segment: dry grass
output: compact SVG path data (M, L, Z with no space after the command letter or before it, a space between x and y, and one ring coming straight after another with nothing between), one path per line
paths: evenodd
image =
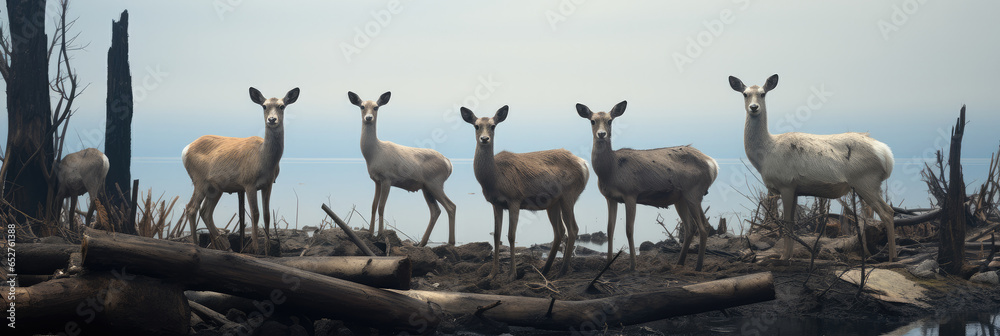
M163 199L162 195L154 202L151 197L153 189L149 189L146 193L145 200L139 204L139 219L136 223L136 228L138 235L145 237L152 237L157 236L160 240L169 237L165 234L169 221L167 220L168 216L172 216L172 210L179 198L178 196L173 197L169 203Z

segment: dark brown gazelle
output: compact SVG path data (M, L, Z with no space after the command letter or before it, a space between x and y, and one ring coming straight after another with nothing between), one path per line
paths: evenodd
M251 100L263 108L265 131L265 138L255 136L246 138L225 137L214 135L201 136L182 150L182 162L192 180L194 187L193 195L186 208L186 214L191 227L193 243L198 244L196 232L198 211L210 232L212 244L218 248L229 249L228 239L219 239L219 233L212 216L223 193L245 192L250 210L252 226L252 248L257 252L259 247L257 230L260 212L257 205L257 190L261 192L264 220L265 236L269 237L270 212L269 203L272 186L279 174L279 162L283 153L284 141L284 125L283 120L285 108L297 100L300 90L296 88L292 89L282 98L265 98L257 89L250 87L249 92Z
M612 131L612 121L621 116L625 111L628 102L622 101L609 112L593 112L583 104L576 104L578 114L591 122L593 139L592 164L598 179L599 190L605 196L608 207L608 257L610 262L615 247L613 243L618 204L624 202L626 213L626 235L630 251L630 271L635 269L634 229L636 205L640 204L663 208L673 205L684 226L683 246L678 264L684 265L688 249L696 232L700 239L698 259L695 269L700 271L703 264L707 235L707 220L701 206L703 198L718 175L718 165L715 160L690 146L682 146L642 150L637 150L626 148L613 150L611 145Z
M738 78L730 76L729 81L732 89L743 94L746 114L744 141L747 158L758 171L770 194L780 195L783 206L783 220L787 234L794 234L794 216L797 196L811 196L829 198L839 198L852 189L870 206L876 211L887 229L890 261L896 257L895 234L892 207L881 197L881 183L890 176L894 165L893 154L887 145L872 138L866 133L851 132L838 134L822 135L794 132L773 135L768 131L765 95L774 89L778 82L778 75L771 75L762 87L756 85L748 87ZM790 258L793 252L793 240L786 235L783 240L782 260Z
M477 117L469 108L461 107L461 117L475 128L476 147L473 162L475 176L482 188L483 196L494 207L494 251L492 276L499 274L499 251L504 210L508 210L510 218L508 239L513 252L520 209L546 210L553 229L554 238L548 258L542 271L544 275L549 271L564 236L567 236L560 275L565 274L569 271L578 229L574 214L574 205L585 187L590 174L585 160L564 149L558 149L524 153L514 153L503 151L494 155L495 127L506 119L509 106L503 106L491 117ZM510 275L512 279L516 279L516 260L512 253Z
M384 213L390 187L394 186L412 192L422 190L426 202L430 210L430 221L419 245L423 246L427 244L434 226L441 213L438 203L445 208L449 219L449 237L448 244L455 245L455 222L456 206L444 192L444 184L452 172L452 163L439 152L430 149L409 147L378 139L376 130L379 108L388 103L391 96L391 92L384 92L377 101L362 101L356 93L348 92L349 101L361 109L362 119L361 151L365 159L370 177L375 183L375 193L372 205L370 230L374 235L376 209L378 216L378 234L384 232Z

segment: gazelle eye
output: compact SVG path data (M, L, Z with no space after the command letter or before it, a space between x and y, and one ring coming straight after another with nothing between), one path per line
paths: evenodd
M280 107L279 105L279 109L283 109L282 110L285 108L285 105L281 105Z
M474 125L474 128L477 130L481 129L480 128L480 126L478 125Z
M597 123L593 120L590 120L590 122L593 126L594 125Z
M749 96L745 93L743 93L743 95L745 98Z
M763 98L765 97L766 93L761 93L760 97Z
M490 129L493 130L495 130L496 125L490 125Z

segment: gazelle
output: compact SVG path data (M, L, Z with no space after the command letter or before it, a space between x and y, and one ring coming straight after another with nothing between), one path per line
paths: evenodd
M715 160L689 145L645 150L623 149L613 150L611 146L612 130L612 121L624 113L627 105L627 101L621 101L609 112L593 112L583 104L576 104L578 114L591 122L593 135L592 164L598 179L598 186L608 203L608 261L612 259L614 247L613 237L619 203L625 203L626 217L626 235L630 251L630 270L635 270L634 228L636 203L662 208L674 205L684 227L685 236L678 264L683 265L694 234L698 233L700 240L696 271L702 269L707 237L707 221L701 205L704 196L718 175L718 165Z
M896 257L895 236L893 210L881 197L881 183L890 176L894 163L893 154L887 145L872 138L866 133L853 132L828 135L819 135L795 132L773 135L768 131L765 95L776 87L779 78L776 74L767 79L763 87L755 85L748 87L738 78L730 76L729 81L732 89L743 94L746 116L744 141L747 157L760 174L770 193L780 195L783 206L783 218L786 235L794 234L794 216L797 196L811 196L829 198L839 198L852 189L879 215L887 230L890 261ZM790 236L784 236L782 259L790 258L793 251L793 242Z
M560 275L568 272L578 230L573 209L589 178L589 172L586 161L564 149L560 149L523 153L514 153L503 151L494 155L495 126L507 118L508 109L506 105L499 109L493 117L477 118L472 111L464 107L460 109L463 120L475 126L477 143L473 163L475 176L482 187L484 198L494 206L494 251L492 275L499 274L499 251L504 208L509 211L510 220L508 237L511 249L511 278L516 280L516 259L514 255L515 234L520 210L546 210L554 232L554 238L549 255L542 272L547 273L553 262L563 237L567 236Z
M211 135L201 136L182 150L182 161L194 185L193 195L185 210L191 227L193 243L198 244L196 233L198 210L210 232L212 243L218 248L227 249L229 244L227 239L218 241L219 234L214 222L213 213L222 193L245 192L250 209L252 228L252 248L258 252L258 229L259 211L257 205L257 190L261 191L264 218L265 236L269 238L270 213L269 204L272 185L279 174L279 162L283 152L284 126L283 119L285 108L297 100L300 90L296 88L292 89L282 99L274 98L266 99L257 89L250 87L249 92L251 100L262 107L265 125L265 138L256 137L240 138Z
M71 228L75 227L76 217L76 212L78 197L85 193L89 194L90 201L84 225L88 225L95 210L95 200L101 195L104 188L105 180L110 167L108 158L96 148L88 148L77 152L66 155L60 162L57 173L59 186L56 199L60 200L70 197L70 206L68 211Z
M388 103L391 96L391 92L386 92L376 101L362 101L356 93L348 92L349 101L360 108L362 113L362 132L360 145L370 177L375 183L375 193L372 205L370 232L375 233L375 215L377 209L379 234L384 231L384 211L390 189L393 186L412 192L423 190L424 197L430 210L430 221L419 245L425 246L436 222L441 213L438 202L445 208L449 219L449 245L455 245L455 218L456 206L444 192L444 183L452 172L452 163L439 152L429 149L409 147L378 139L376 130L379 107Z

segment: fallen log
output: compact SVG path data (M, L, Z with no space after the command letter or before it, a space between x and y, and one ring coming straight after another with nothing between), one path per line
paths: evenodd
M352 256L337 256L325 257L312 257L267 258L266 261L292 267L303 270L374 287L406 290L410 288L411 272L411 263L409 258L404 256L378 257Z
M629 325L649 322L671 317L700 313L771 300L775 298L773 275L769 272L766 272L667 289L657 292L632 294L580 301L561 301L543 298L449 292L391 290L430 303L447 314L458 316L473 315L510 325L576 332L603 330L605 326Z
M264 258L264 260L336 278L380 288L409 289L411 277L411 262L407 257L401 256L388 257L322 256L308 257ZM51 275L58 269L63 269L67 267L72 253L81 251L81 246L72 244L52 244L27 243L18 245L18 257L25 261L17 266L16 273L22 276L29 275Z
M28 287L17 287L14 293L18 333L26 334L47 333L53 332L74 335L82 333L87 334L160 334L171 335L188 333L190 313L182 287L155 279L127 273L94 272L85 276L73 277L51 280ZM9 306L8 296L4 295L2 299L5 307ZM65 323L52 323L58 320Z
M84 267L96 269L105 268L126 269L131 273L160 277L184 284L190 289L216 291L260 300L271 309L280 309L282 303L343 319L348 319L384 329L423 332L435 327L439 321L427 304L403 295L270 262L241 254L200 248L193 245L93 230L86 230L82 246Z
M55 270L64 268L68 265L69 259L71 253L80 251L80 246L73 244L55 244L33 243L20 243L16 245L16 252L19 262L17 264L15 273L20 274L49 275L53 274Z

